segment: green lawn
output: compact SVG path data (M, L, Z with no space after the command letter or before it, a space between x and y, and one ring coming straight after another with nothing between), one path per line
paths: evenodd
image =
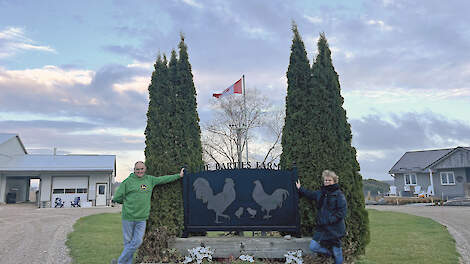
M122 250L123 240L121 226L121 218L120 213L104 213L81 218L73 225L74 231L69 234L66 244L69 248L73 263L82 264L98 264L109 263L114 258L118 258Z
M458 264L458 254L455 247L455 242L448 232L445 227L429 219L405 214L390 212L382 212L374 210L369 210L371 237L371 242L366 249L366 253L356 264L370 264L374 263L387 264L405 263L420 264ZM89 216L79 219L74 226L74 231L68 235L67 245L71 250L71 254L74 263L93 264L109 263L111 259L119 256L122 249L122 238L120 214L111 214L110 213Z
M373 263L390 264L402 263L425 264L433 263L440 264L458 264L458 259L459 255L456 250L455 242L445 227L430 219L401 213L387 212L372 210L368 210L369 214L371 237L371 241L366 249L366 253L357 264L369 264Z

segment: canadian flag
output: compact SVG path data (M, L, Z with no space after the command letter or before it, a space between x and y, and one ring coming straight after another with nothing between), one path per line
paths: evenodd
M232 85L227 88L221 93L214 93L213 96L217 98L232 94L242 94L242 78L240 79Z

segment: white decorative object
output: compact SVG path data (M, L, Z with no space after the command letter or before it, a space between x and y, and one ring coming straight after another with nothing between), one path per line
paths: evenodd
M197 248L188 249L190 256L186 256L184 262L182 263L202 263L204 259L206 259L211 262L212 260L212 255L214 254L214 250L213 250L209 247L195 247Z
M240 260L248 262L252 262L253 264L254 260L253 256L247 255L240 255L239 258Z
M288 251L287 254L283 255L286 257L286 264L290 263L301 264L303 263L302 254L302 250L298 250L296 251Z

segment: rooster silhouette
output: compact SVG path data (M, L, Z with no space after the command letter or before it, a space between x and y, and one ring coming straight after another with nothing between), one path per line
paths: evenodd
M223 223L219 221L219 217L223 217L230 220L230 216L222 214L235 199L236 195L234 187L235 185L233 179L226 177L224 186L222 191L214 196L213 191L209 183L206 179L202 178L198 178L194 181L193 185L196 195L196 199L201 199L204 204L208 203L207 204L207 209L214 211L216 215L215 219L215 223Z
M265 192L261 183L259 180L253 182L255 185L252 195L253 199L257 204L261 206L261 210L266 212L266 215L263 216L263 219L267 219L271 218L270 211L282 207L283 202L289 194L287 190L279 188L277 189L270 195Z

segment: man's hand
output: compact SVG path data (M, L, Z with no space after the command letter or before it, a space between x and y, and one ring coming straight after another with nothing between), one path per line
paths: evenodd
M184 175L184 170L186 169L182 168L180 172L180 177L182 178Z
M297 189L300 189L301 186L300 181L301 180L297 180L296 185Z

